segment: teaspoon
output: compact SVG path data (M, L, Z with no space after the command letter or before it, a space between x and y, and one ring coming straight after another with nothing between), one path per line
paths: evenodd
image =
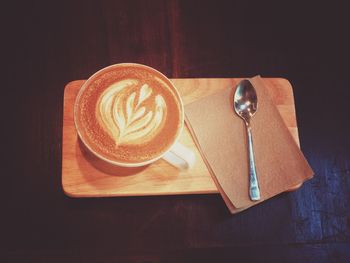
M250 183L249 188L250 200L255 201L260 200L260 191L256 171L254 157L253 145L251 129L251 124L250 126L251 119L257 110L258 103L257 96L256 92L253 86L249 80L242 80L238 85L235 92L234 97L234 109L237 114L244 120L246 126L248 141L249 163L249 175Z

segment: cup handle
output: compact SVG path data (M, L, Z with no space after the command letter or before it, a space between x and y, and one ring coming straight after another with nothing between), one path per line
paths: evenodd
M185 170L190 168L194 165L195 161L195 155L193 151L181 144L177 142L176 142L167 153L164 154L162 158L172 165L182 170Z

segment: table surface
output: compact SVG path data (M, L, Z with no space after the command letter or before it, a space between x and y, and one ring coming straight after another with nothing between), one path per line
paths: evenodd
M3 27L1 44L5 85L1 86L2 128L2 189L0 262L78 262L83 261L164 262L228 261L236 257L246 261L295 262L350 262L350 131L348 102L350 98L350 90L347 81L349 50L347 7L332 2L313 4L280 1L251 4L232 1L72 1L33 1L13 2L2 5L1 23ZM248 77L256 75L287 78L293 84L301 147L316 175L297 191L283 194L234 216L230 215L220 195L207 195L73 199L64 195L61 185L61 164L63 97L65 84L74 79L84 79L102 67L119 62L136 62L152 66L171 78Z

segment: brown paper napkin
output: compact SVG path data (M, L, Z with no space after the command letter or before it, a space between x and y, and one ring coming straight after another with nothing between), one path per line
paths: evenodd
M231 213L236 213L287 190L300 183L312 177L313 172L284 123L277 109L273 103L260 77L250 79L257 92L259 107L251 122L257 173L261 192L261 200L257 202L250 201L248 187L249 183L247 141L246 132L243 120L236 115L232 107L232 99L235 88L230 88L185 106L187 124L207 166L219 190Z

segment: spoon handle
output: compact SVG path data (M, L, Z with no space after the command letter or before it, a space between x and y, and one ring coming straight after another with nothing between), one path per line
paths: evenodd
M256 172L254 156L253 145L252 135L251 131L251 127L249 123L247 123L247 128L248 140L249 160L249 169L250 183L249 190L250 198L252 201L256 201L260 200L260 192L259 185Z

